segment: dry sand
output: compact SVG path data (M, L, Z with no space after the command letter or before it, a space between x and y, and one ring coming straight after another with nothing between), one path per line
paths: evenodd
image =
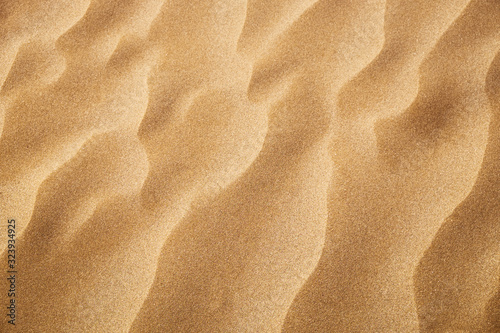
M0 247L2 251L0 279L0 332L414 332L500 332L500 0L0 0Z

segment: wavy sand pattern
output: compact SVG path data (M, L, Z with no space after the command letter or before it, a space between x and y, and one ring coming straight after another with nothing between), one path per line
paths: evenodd
M8 271L8 219L16 219L16 326L2 313L1 332L468 332L500 332L500 1L494 0L54 0L0 0L0 200L2 271ZM1 273L0 300L5 314L11 298L7 273Z

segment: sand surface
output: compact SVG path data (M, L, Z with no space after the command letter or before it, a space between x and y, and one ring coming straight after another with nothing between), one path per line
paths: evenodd
M0 0L0 310L0 332L63 332L208 332L287 332L434 332L500 332L500 0Z

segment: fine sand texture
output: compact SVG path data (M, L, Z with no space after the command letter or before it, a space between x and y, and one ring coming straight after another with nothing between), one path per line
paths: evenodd
M500 0L0 0L0 305L0 332L60 333L311 333L322 332L413 333L500 333Z

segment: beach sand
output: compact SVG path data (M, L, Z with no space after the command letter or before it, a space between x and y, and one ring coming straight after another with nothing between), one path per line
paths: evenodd
M500 2L496 0L91 0L0 0L0 247L2 251L0 281L0 332L287 332L500 332Z

